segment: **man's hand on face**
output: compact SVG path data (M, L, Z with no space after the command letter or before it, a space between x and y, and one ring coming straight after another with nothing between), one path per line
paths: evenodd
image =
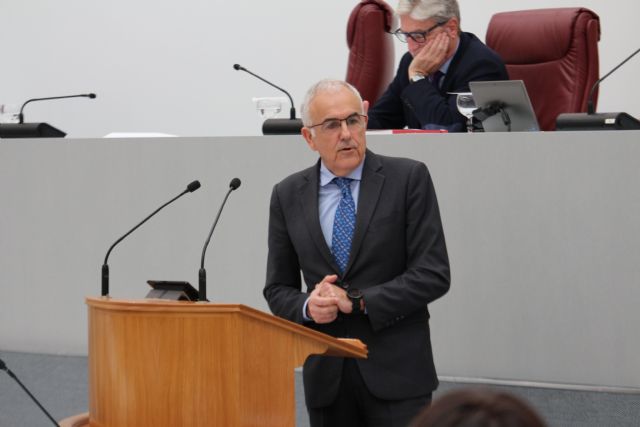
M424 46L422 48L414 57L408 69L409 78L416 74L428 75L436 72L442 65L446 61L450 43L450 38L446 32L440 32L431 39L426 41Z

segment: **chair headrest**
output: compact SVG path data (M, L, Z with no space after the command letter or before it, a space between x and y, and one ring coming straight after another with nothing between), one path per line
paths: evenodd
M361 0L360 3L355 6L350 15L347 27L347 43L350 48L352 44L357 25L358 20L369 14L383 14L383 30L387 32L391 31L395 21L393 9L383 0Z
M590 10L585 8L554 8L552 9L539 9L497 13L492 17L488 27L486 40L488 45L492 46L501 56L507 64L536 63L558 60L564 57L572 44L575 34L582 34L574 29L580 25L596 25L599 40L600 29L598 16Z

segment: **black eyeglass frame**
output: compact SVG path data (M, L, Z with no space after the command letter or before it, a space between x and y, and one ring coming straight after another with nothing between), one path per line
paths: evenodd
M342 122L345 122L350 119L356 117L361 117L366 120L369 116L359 113L355 112L357 113L353 113L346 117L342 119L334 118L329 118L320 123L306 127L310 129L327 124L327 123L336 121L340 122L340 127L342 126ZM346 126L349 126L348 122Z
M406 43L408 42L408 38L410 38L417 43L421 44L426 42L428 35L436 29L445 25L449 20L437 23L428 29L424 31L404 32L399 29L390 33L398 38L401 42Z

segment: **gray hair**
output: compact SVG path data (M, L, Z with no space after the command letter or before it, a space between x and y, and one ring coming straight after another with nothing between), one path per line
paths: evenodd
M333 79L323 79L310 87L306 94L301 107L301 114L303 125L307 127L313 125L309 112L310 105L318 94L322 92L332 92L334 93L338 91L342 88L346 88L352 92L357 97L360 104L362 107L362 97L355 87L345 81ZM364 111L361 106L361 113L364 113Z
M452 18L456 18L460 23L460 17L459 6L457 0L399 0L398 5L396 9L396 13L401 16L408 16L413 19L421 21L432 18L439 22L445 22Z

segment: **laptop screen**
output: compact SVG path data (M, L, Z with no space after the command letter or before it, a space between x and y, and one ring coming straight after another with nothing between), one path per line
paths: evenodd
M530 131L540 131L537 119L524 84L523 80L508 80L506 81L486 81L470 82L469 85L476 104L480 108L486 108L492 105L500 105L504 111L495 114L487 118L482 122L485 132Z

